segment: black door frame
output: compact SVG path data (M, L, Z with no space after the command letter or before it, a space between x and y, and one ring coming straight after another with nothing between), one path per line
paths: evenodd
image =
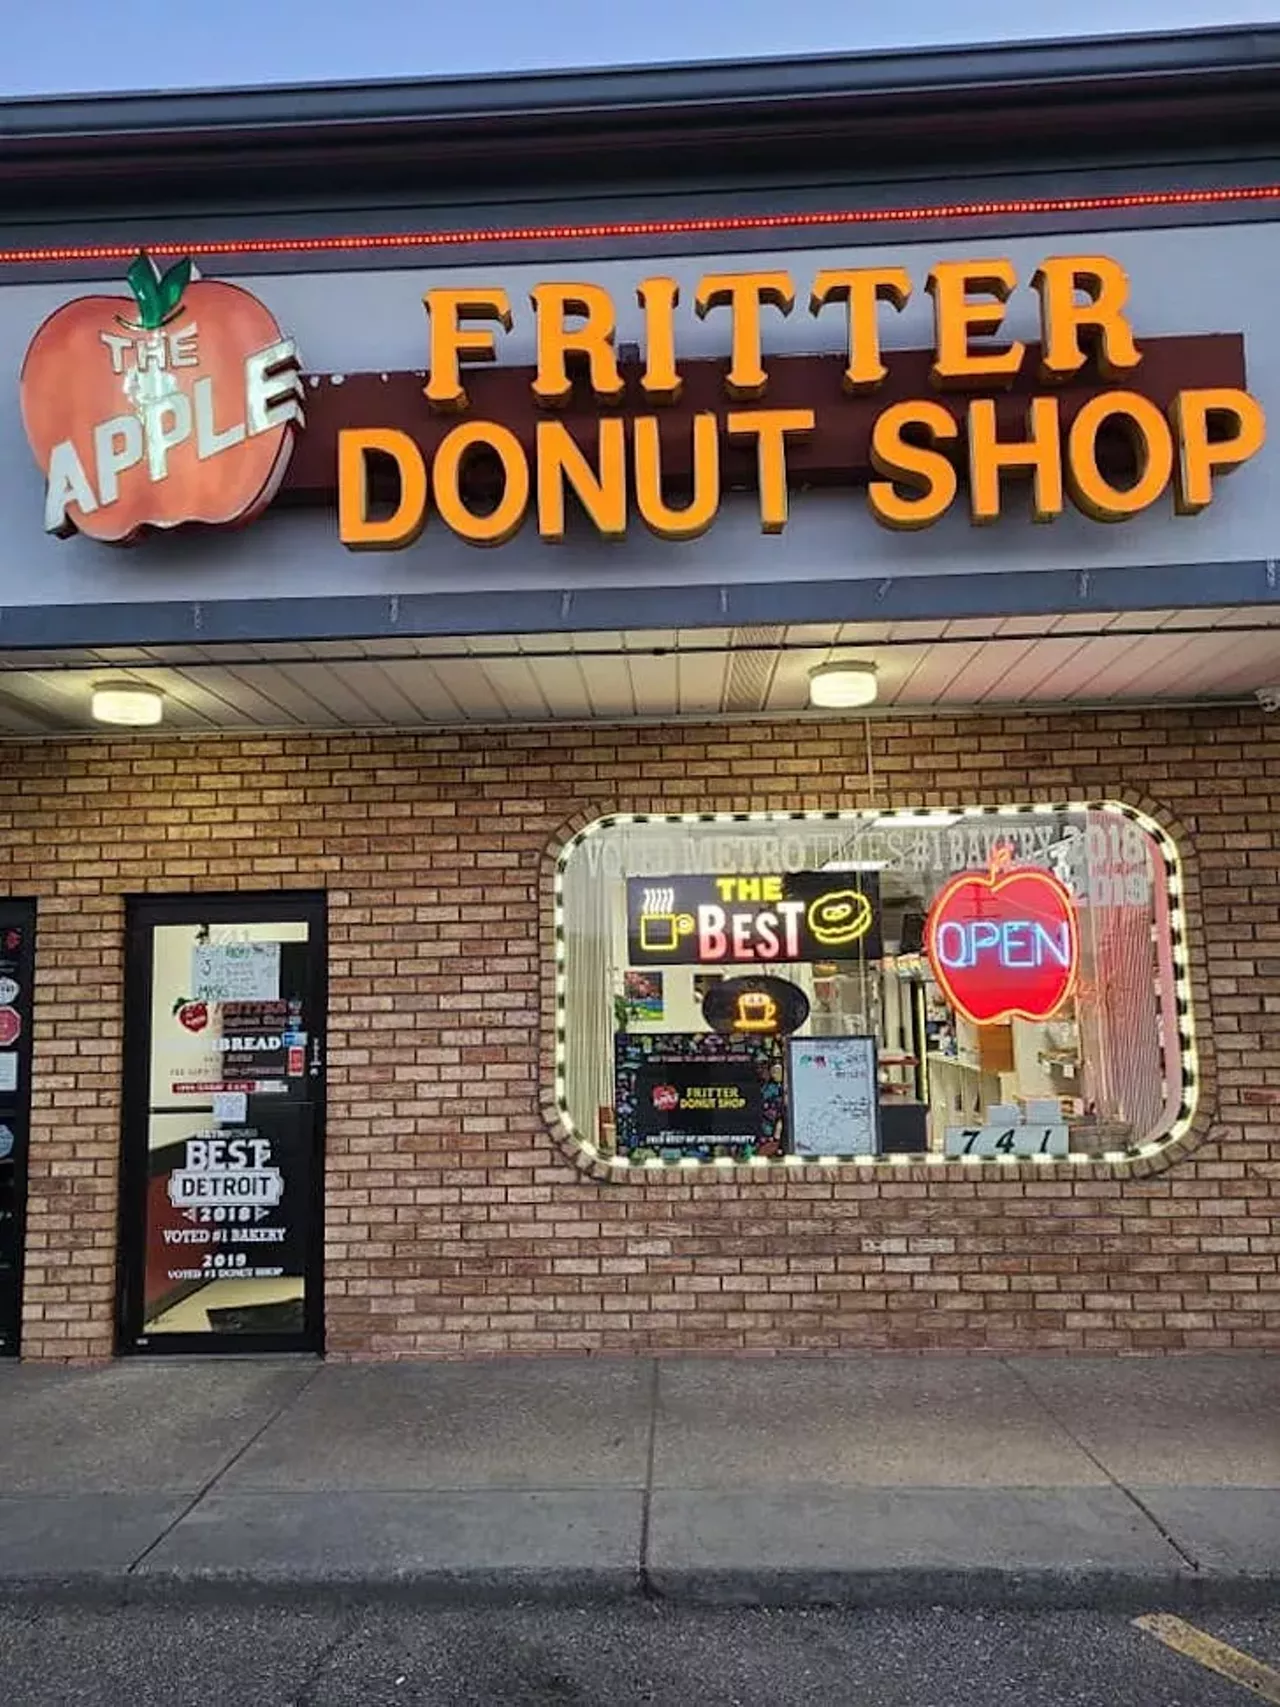
M0 900L0 930L15 925L27 933L26 947L21 956L29 985L13 1003L22 1016L22 1029L17 1040L17 1087L12 1093L0 1093L0 1102L13 1104L14 1144L15 1247L16 1261L13 1294L14 1317L7 1333L0 1335L0 1357L17 1357L21 1353L23 1301L27 1256L26 1249L31 1131L33 1045L38 917L38 903L34 897L5 897Z
M327 1011L328 981L327 896L324 891L254 890L238 892L126 895L125 994L116 1302L116 1347L119 1355L242 1355L277 1352L324 1352L324 1191L327 1084ZM152 929L160 925L285 923L294 919L309 925L308 1023L319 1042L320 1074L311 1099L315 1113L308 1209L308 1247L304 1269L304 1327L302 1333L179 1333L147 1335L143 1323L150 1102L150 1026L153 985Z

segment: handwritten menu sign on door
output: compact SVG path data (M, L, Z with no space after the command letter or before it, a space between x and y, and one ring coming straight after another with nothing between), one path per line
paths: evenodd
M876 1040L873 1036L789 1038L787 1061L790 1149L800 1155L875 1155L880 1152L879 1111Z
M267 941L197 946L193 952L193 994L197 1000L215 1003L274 1001L280 997L280 943Z

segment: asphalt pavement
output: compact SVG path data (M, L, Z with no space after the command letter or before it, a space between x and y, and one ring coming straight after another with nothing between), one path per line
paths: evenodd
M672 1609L637 1602L623 1606L495 1607L468 1610L344 1609L333 1606L202 1610L29 1608L0 1610L0 1699L17 1707L450 1707L689 1707L981 1707L1242 1707L1261 1698L1153 1641L1123 1616L1092 1614L881 1613ZM1280 1665L1280 1613L1263 1617L1205 1618L1204 1630L1272 1666Z
M932 1607L1189 1612L1264 1609L1280 1592L1280 1359L1246 1355L1156 1359L795 1357L755 1360L536 1359L487 1363L343 1365L304 1360L134 1360L90 1370L11 1365L0 1370L0 1601L191 1604L327 1591L438 1604L658 1600L677 1605Z

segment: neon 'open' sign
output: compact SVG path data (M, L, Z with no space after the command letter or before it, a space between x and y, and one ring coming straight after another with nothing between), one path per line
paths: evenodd
M949 1004L977 1026L1013 1018L1047 1019L1061 1008L1074 988L1079 964L1079 940L1075 900L1055 874L1035 866L1013 867L1011 850L1004 845L994 850L989 870L964 872L951 879L936 895L926 921L925 948L935 976Z

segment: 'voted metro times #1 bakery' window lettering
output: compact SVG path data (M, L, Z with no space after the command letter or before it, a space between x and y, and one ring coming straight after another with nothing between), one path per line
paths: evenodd
M587 827L562 850L556 875L556 1091L561 1127L591 1155L621 1168L733 1163L1120 1160L1152 1153L1187 1129L1195 1111L1195 1059L1177 850L1163 829L1130 808L1107 803L955 810L607 818Z

